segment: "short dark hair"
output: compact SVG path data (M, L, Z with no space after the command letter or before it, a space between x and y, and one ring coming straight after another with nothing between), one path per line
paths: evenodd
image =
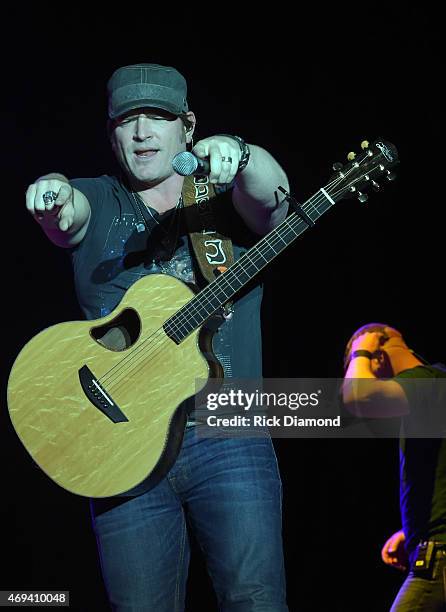
M396 329L390 325L385 323L372 322L364 325L357 329L350 338L346 346L344 354L344 371L346 371L348 367L350 359L351 346L354 340L361 335L366 332L384 332L385 328L392 327L392 329Z

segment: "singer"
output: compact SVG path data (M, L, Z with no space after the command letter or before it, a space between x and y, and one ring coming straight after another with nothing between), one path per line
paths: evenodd
M201 288L286 217L287 207L277 187L290 188L284 171L268 151L254 144L246 144L240 135L214 134L192 143L197 121L188 105L186 79L173 67L145 63L119 67L108 80L108 135L120 168L119 174L89 178L70 178L54 172L40 177L27 189L26 207L48 238L71 254L76 292L86 319L95 320L112 313L133 283L149 274L170 275ZM281 529L281 481L270 437L204 439L197 436L199 425L191 418L177 433L182 442L172 466L157 484L143 482L122 496L91 499L91 512L106 590L113 610L146 610L168 612L184 610L189 557L189 530L193 530L203 552L221 610L228 612L287 612ZM212 337L214 363L230 377L261 379L261 335L260 326L261 284L257 281L240 297L235 297L218 319L219 332ZM134 343L134 332L124 319L97 337L97 342L109 349L124 351ZM174 157L189 150L204 178L198 178L194 170L179 174L172 165ZM204 193L209 205L202 216L196 198ZM168 379L161 386L167 398ZM150 367L142 376L150 378Z

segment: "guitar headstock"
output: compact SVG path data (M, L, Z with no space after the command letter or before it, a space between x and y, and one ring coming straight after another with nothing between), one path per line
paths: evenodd
M371 188L378 192L381 188L378 179L383 178L388 181L392 181L396 175L391 169L398 163L398 154L395 145L378 138L372 145L367 140L361 143L362 152L358 154L352 152L347 155L348 163L344 165L338 162L332 166L336 173L332 175L330 182L325 188L334 201L351 197L357 197L360 202L367 202L368 196L363 192Z

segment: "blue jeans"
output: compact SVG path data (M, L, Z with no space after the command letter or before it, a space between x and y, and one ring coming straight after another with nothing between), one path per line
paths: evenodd
M397 596L393 604L390 612L446 612L446 550L438 550L434 562L432 576L428 578L421 577L412 571L410 571Z
M174 612L184 611L185 591L190 553L187 529L192 529L202 550L222 612L287 612L281 526L282 492L276 457L270 437L252 438L202 438L196 435L196 427L186 428L183 445L175 464L167 476L153 489L137 497L91 501L93 524L98 544L102 572L112 609L121 611Z

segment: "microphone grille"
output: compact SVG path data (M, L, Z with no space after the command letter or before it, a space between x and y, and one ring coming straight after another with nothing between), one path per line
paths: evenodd
M172 162L172 166L175 171L179 174L183 176L188 176L192 175L198 166L198 162L196 157L191 153L186 151L178 153L173 159Z

